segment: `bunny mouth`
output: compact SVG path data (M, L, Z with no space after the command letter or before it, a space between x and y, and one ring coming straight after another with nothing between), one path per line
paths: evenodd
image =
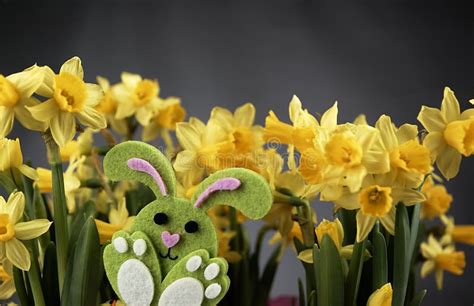
M175 260L179 257L177 256L171 256L171 248L168 248L167 254L165 255L163 255L160 251L159 253L160 257L166 259Z

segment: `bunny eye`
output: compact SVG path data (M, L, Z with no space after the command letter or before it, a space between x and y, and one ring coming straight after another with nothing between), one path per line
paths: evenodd
M164 213L157 213L154 217L154 222L159 225L163 225L167 223L168 221L168 216Z
M199 227L197 222L193 221L188 221L185 225L185 231L188 233L194 233L198 231Z

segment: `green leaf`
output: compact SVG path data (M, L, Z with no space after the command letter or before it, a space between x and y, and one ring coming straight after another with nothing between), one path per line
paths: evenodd
M311 306L316 306L317 304L316 292L317 291L313 290L309 293L308 300L308 304L306 305Z
M70 227L69 248L71 255L74 251L74 247L77 242L84 225L89 217L93 217L96 212L95 205L93 201L87 201L82 208L81 207L75 215Z
M310 264L303 262L302 263L305 270L306 282L306 289L308 301L309 301L309 297L312 291L317 289L316 288L316 276L313 264ZM303 244L298 238L294 237L293 240L296 249L298 254L305 250L306 250L306 248Z
M373 251L372 254L372 268L373 266L372 287L373 291L378 289L388 282L388 276L387 253L387 249L385 239L382 233L379 232L378 228L377 226L372 234Z
M424 290L420 291L414 298L410 303L409 306L420 306L422 302L427 291L425 288Z
M407 289L408 278L409 274L409 266L411 254L409 252L410 234L410 230L407 211L405 206L401 203L397 205L396 212L394 247L393 284L394 289L393 292L393 306L403 306Z
M344 228L344 238L343 245L349 245L354 243L355 241L356 234L357 230L356 217L356 210L348 210L342 208L338 210L337 215Z
M60 305L59 288L58 284L57 265L56 251L54 242L50 242L45 250L42 283L43 283L44 295L46 305L51 306L56 306Z
M336 306L344 304L344 280L339 251L330 237L326 234L323 238L319 250L316 243L313 248L314 267L316 274L317 295L318 305L327 305Z
M271 289L276 272L279 265L279 259L278 261L281 246L277 245L274 249L269 259L264 268L262 276L259 281L257 286L256 293L254 296L254 301L252 305L261 306L265 306L270 294Z
M97 298L100 285L103 275L103 269L100 244L99 243L99 237L93 216L89 217L83 227L78 238L74 251L73 256L70 256L68 263L68 268L64 287L61 298L61 305L68 306L95 305Z
M362 271L363 264L364 258L364 254L366 247L366 240L355 244L354 247L349 267L349 270L345 286L345 305L351 306L356 305L360 279Z
M25 286L25 281L23 272L19 269L15 267L13 267L13 278L16 290L16 294L18 297L20 301L22 306L26 306L30 305L29 301L29 297L27 293L27 290Z
M300 278L298 278L298 282L299 302L299 306L305 306L305 295L304 286Z

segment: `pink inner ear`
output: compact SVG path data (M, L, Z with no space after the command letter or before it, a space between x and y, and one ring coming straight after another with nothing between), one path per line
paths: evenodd
M205 189L200 195L196 201L194 205L195 208L199 208L206 199L213 193L217 191L231 191L236 189L240 187L241 183L241 181L235 178L229 177L231 178L223 178L218 180Z
M158 186L162 195L167 197L167 191L166 186L162 178L156 169L147 161L143 159L139 158L130 158L127 162L127 164L130 169L146 173L150 175L154 180Z

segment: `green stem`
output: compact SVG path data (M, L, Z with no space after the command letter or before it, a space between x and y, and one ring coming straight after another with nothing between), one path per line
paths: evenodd
M296 207L306 206L307 204L304 200L300 199L300 198L289 195L287 195L279 191L275 190L273 193L274 203L286 203Z
M23 272L19 269L15 267L13 269L13 279L15 284L16 292L22 306L26 306L30 305L24 279Z
M62 291L67 265L68 247L68 236L67 213L66 209L67 205L64 186L63 170L62 165L59 148L53 139L49 131L42 135L43 136L47 149L49 162L51 166L52 174L52 196L54 205L54 221L55 231L58 272L58 276L60 292Z
M312 212L308 202L305 202L304 206L297 207L298 222L302 231L303 241L306 248L312 248L315 242L315 238L314 227L312 220Z
M36 243L36 240L30 243L32 251L31 262L31 269L27 272L33 296L35 306L46 306L45 302L41 283L40 270L38 262L37 245L33 245Z

